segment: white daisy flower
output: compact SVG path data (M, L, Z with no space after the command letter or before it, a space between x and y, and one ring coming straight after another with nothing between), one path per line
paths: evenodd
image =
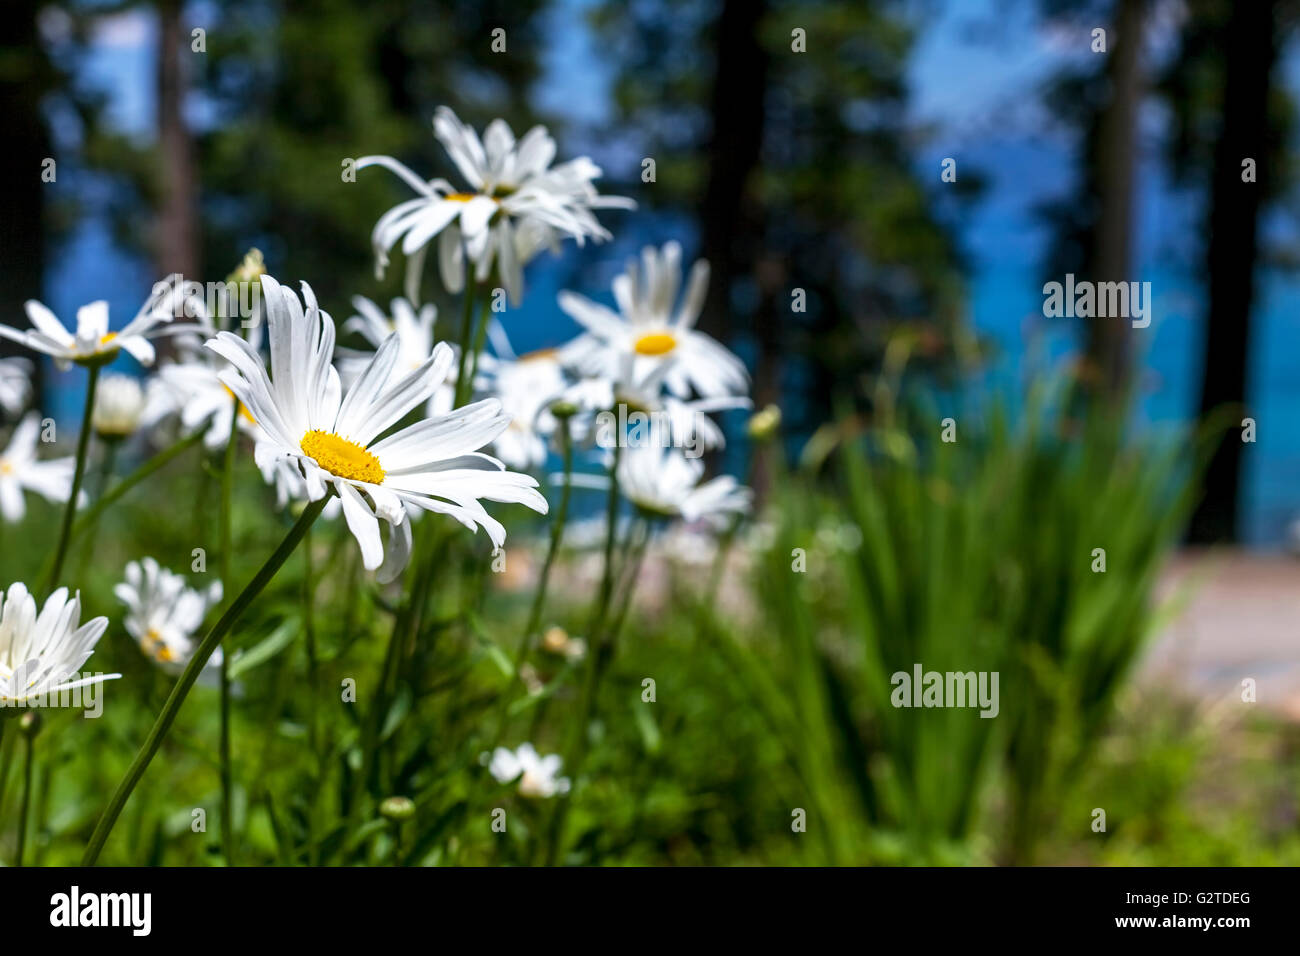
M664 375L664 386L675 397L687 398L693 390L706 399L747 393L749 377L741 360L711 337L693 329L705 302L709 271L708 263L701 259L694 264L683 301L674 313L681 273L681 246L669 241L660 251L648 246L643 250L640 267L634 259L612 285L619 313L575 293L564 291L557 297L560 307L588 330L566 348L565 358L585 374L615 379L626 375L626 362L632 360L631 379L644 380L659 364L672 360Z
M722 475L701 483L705 467L701 460L688 458L678 449L645 445L622 449L617 471L620 494L642 511L665 517L680 517L688 522L702 520L712 525L724 525L731 515L748 512L753 493L730 475Z
M493 452L511 468L528 469L544 464L547 457L547 441L555 432L559 423L550 410L551 403L564 396L569 386L555 349L543 349L517 357L505 358L483 356L485 387L500 400L503 409L511 418L510 424L492 444Z
M264 481L275 489L277 509L282 510L291 503L304 504L309 501L306 482L301 471L291 459L276 455L273 447L265 450L255 450L255 461ZM326 505L321 514L321 519L334 520L341 511L341 498L333 497ZM408 507L408 517L412 516Z
M568 778L558 776L563 763L562 757L555 754L540 756L531 743L525 742L514 751L499 746L494 752L488 770L498 782L508 783L518 778L518 791L523 796L533 798L547 798L568 792L571 786Z
M198 645L195 638L209 609L222 599L222 585L218 580L202 591L189 588L182 576L162 567L150 556L139 562L131 561L125 568L125 581L115 586L114 593L128 608L124 623L126 629L137 642L142 652L168 673L180 674ZM222 651L218 647L204 668L220 667Z
M255 441L262 437L262 432L248 410L221 381L220 374L228 365L224 360L203 347L203 342L217 332L217 326L205 314L197 326L203 334L190 345L188 335L181 345L181 359L162 365L148 383L145 407L141 423L147 428L172 415L178 416L182 434L191 435L203 428L203 445L210 451L222 450L231 436L232 418L237 415L237 430ZM260 348L262 340L261 322L248 327L247 338L254 350Z
M445 287L454 294L464 287L465 254L474 263L476 281L486 281L494 264L513 303L522 297L522 267L544 247L555 247L563 237L572 237L581 244L589 237L599 241L611 237L592 212L601 208L636 208L630 199L599 195L593 183L602 172L587 156L552 167L557 145L543 126L534 126L517 142L509 126L499 118L488 125L482 140L447 107L437 109L433 129L469 188L460 191L441 178L425 181L406 166L389 156L364 156L357 161L357 169L379 164L396 174L420 195L398 205L379 218L372 233L377 275L381 278L390 250L399 239L409 259L407 293L413 299L429 242L438 237L439 266Z
M96 617L79 626L81 611L79 594L69 599L67 588L59 588L50 596L38 615L36 602L23 583L13 583L6 592L0 591L0 703L7 707L114 678L120 674L75 677L92 653L108 624L107 617Z
M26 358L0 358L0 410L15 416L24 406L31 392L31 364Z
M8 522L19 522L25 515L24 490L36 492L54 503L66 502L71 492L75 461L72 456L57 459L41 461L37 459L36 451L40 429L40 416L32 411L15 428L8 446L0 455L0 515Z
M125 350L144 365L152 364L156 352L149 339L165 333L181 331L192 326L175 326L168 330L161 328L178 315L197 316L204 314L204 303L175 274L156 284L152 294L133 319L117 332L109 331L109 306L103 299L78 308L75 334L69 332L46 306L35 300L29 300L24 304L33 329L20 330L0 324L0 336L20 342L32 349L50 355L59 369L65 370L73 363L96 365L112 360L121 350Z
M122 439L133 433L139 425L145 405L145 393L138 380L134 376L114 374L104 376L97 385L92 413L92 428L99 436L110 439Z
M639 414L647 416L652 426L657 422L666 424L666 436L660 444L672 444L697 451L725 447L725 437L720 427L708 416L712 413L752 407L751 399L744 396L718 396L683 400L665 391L665 382L675 365L674 359L641 370L642 378L635 377L638 364L631 355L625 355L623 365L624 371L608 384L608 401L599 407L606 409L624 406L620 413L631 422ZM602 437L598 431L596 440L601 441Z
M355 296L352 301L358 312L343 324L343 333L356 331L376 349L391 335L396 334L399 342L398 355L393 371L393 376L404 376L421 367L431 357L434 347L434 327L438 311L434 305L426 304L417 312L408 299L398 297L391 301L392 317L386 316L377 304L362 296ZM337 362L343 386L348 387L359 377L373 357L373 353L339 348ZM430 398L426 410L426 416L445 414L453 409L455 397L455 370L454 365L447 378Z
M194 357L162 366L149 382L146 405L141 417L142 424L149 426L172 415L178 415L182 433L188 436L203 428L205 448L214 451L224 447L230 436L233 416L238 415L238 430L255 439L262 433L249 411L220 379L220 372L225 366L224 361Z
M259 353L240 337L222 331L206 345L233 364L221 377L252 414L268 438L257 446L257 463L286 458L302 472L309 498L317 501L332 488L341 499L344 516L361 549L364 565L369 571L384 565L380 580L391 580L409 561L411 541L406 505L450 515L473 531L482 525L497 548L505 541L505 528L485 511L479 499L520 503L544 514L548 507L531 476L505 471L502 462L475 451L503 432L509 420L495 400L482 401L411 425L382 439L378 437L423 403L443 383L452 361L452 350L441 342L420 368L394 382L390 381L400 346L397 336L387 338L345 395L331 360L336 342L333 321L319 309L310 286L302 283L306 312L295 294L267 275L262 278L270 348L270 377ZM384 560L379 521L390 524L388 561Z

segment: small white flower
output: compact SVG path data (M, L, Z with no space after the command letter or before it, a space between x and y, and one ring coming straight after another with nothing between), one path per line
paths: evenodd
M559 293L559 306L588 330L565 348L565 359L587 375L619 381L644 381L663 363L672 362L663 372L663 385L674 397L687 398L693 390L706 399L747 393L749 377L741 360L711 337L693 329L705 302L709 270L707 261L697 261L693 267L684 298L674 314L681 274L681 248L677 242L668 242L660 251L648 246L643 250L640 268L634 259L612 284L619 312L568 291Z
M76 461L72 456L51 460L41 461L37 459L36 452L40 429L40 416L33 411L27 415L14 430L8 446L0 455L0 515L8 522L21 521L25 514L24 490L33 491L56 503L66 502L71 490Z
M635 208L631 199L599 195L593 183L602 172L587 156L552 167L557 145L544 127L534 126L517 142L509 126L499 118L488 125L482 140L447 107L437 109L433 129L469 188L463 192L442 179L425 180L390 156L365 156L357 160L357 169L379 164L396 174L420 195L398 205L379 218L371 234L379 277L388 263L388 252L399 239L409 260L406 294L413 299L429 242L438 237L439 266L445 287L454 294L464 288L465 254L474 263L476 281L486 281L494 264L512 301L518 302L522 293L522 267L544 247L556 247L561 238L606 240L611 237L592 212L601 208Z
M336 344L333 320L319 309L310 286L303 282L304 310L296 295L269 276L262 276L270 349L270 376L258 352L244 340L228 332L220 333L206 345L233 365L220 378L248 408L267 438L256 446L257 463L286 459L302 473L310 500L319 500L332 488L341 499L344 518L360 546L365 567L371 571L384 565L379 578L391 581L410 558L411 534L406 508L410 505L451 516L473 531L482 525L497 548L505 541L505 528L485 511L480 499L519 503L545 514L547 505L530 476L506 471L502 462L476 451L504 431L508 421L495 400L482 401L411 425L383 438L379 437L427 399L443 383L452 361L452 350L443 343L435 347L430 358L411 374L392 381L400 344L395 334L386 339L345 395L331 358ZM387 562L380 534L380 520L391 526Z
M105 438L124 438L134 432L139 425L145 405L144 391L135 377L127 375L105 375L96 387L95 402L92 412L92 427L95 432Z
M189 435L200 429L205 429L203 441L206 448L214 451L224 447L230 436L233 416L238 415L238 429L253 438L260 436L260 430L248 410L221 381L220 372L226 364L214 356L210 359L197 356L162 366L149 381L146 404L141 416L142 424L149 426L172 415L178 415L183 434Z
M0 410L11 415L15 415L22 410L31 392L31 364L26 358L1 358L0 363Z
M720 427L709 417L709 413L752 407L750 399L744 396L719 396L684 400L664 391L665 380L676 363L672 360L641 370L643 377L635 378L636 364L631 356L624 356L623 372L608 384L608 402L601 407L609 409L614 402L623 405L626 418L632 422L637 412L648 416L652 424L656 418L668 422L668 438L662 443L708 450L724 447L725 437ZM604 381L600 379L589 379L592 383Z
M355 296L352 301L358 313L344 322L343 333L356 331L376 349L392 334L398 337L398 355L392 375L405 376L418 369L431 357L434 347L434 326L438 312L433 304L426 304L417 312L409 301L399 297L391 301L392 317L388 318L374 302L362 296ZM373 357L373 353L339 348L337 362L343 386L347 388L359 377ZM445 414L453 410L455 399L455 368L430 398L426 408L426 416Z
M6 592L0 591L0 701L6 706L19 705L26 701L119 677L118 673L73 679L89 658L108 625L107 617L96 617L79 626L81 610L79 593L69 600L67 588L59 588L50 596L38 615L36 602L23 583L13 583Z
M523 796L533 798L546 798L569 792L571 782L566 778L558 776L563 763L562 757L555 754L540 756L531 743L526 742L513 751L500 746L494 751L488 770L498 782L508 783L518 778L518 791Z
M115 586L114 593L129 609L123 624L136 641L142 652L168 673L180 674L196 648L195 637L209 609L222 599L222 585L218 580L202 592L189 588L182 576L162 567L150 556L139 562L131 561L125 568L125 581ZM217 648L204 668L220 667L221 649Z
M701 460L688 458L678 449L646 445L622 449L617 471L620 493L643 511L666 517L680 517L688 522L703 520L710 524L721 525L730 515L748 512L753 494L729 475L722 475L701 483L705 467Z
M126 351L144 365L153 364L155 350L149 339L165 333L163 327L178 315L198 316L203 314L204 307L201 298L187 290L178 273L156 284L152 294L133 319L117 332L109 331L109 306L103 299L78 308L75 334L69 332L48 308L36 300L29 300L24 304L33 329L20 330L0 324L0 336L20 342L32 349L52 356L58 369L67 369L74 362L81 364L97 364L109 361L121 350ZM191 326L173 326L170 331L180 331Z

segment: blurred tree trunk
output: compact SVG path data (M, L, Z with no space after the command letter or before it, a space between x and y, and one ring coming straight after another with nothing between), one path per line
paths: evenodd
M186 84L184 58L192 55L190 33L181 20L182 0L159 0L159 41L157 74L160 199L154 239L155 259L160 277L179 272L187 279L199 280L199 262L196 176L193 141L182 114Z
M0 84L0 115L5 119L6 147L0 151L0 207L5 211L0 220L0 322L20 329L28 326L23 304L27 298L43 298L42 285L45 261L45 224L44 203L48 190L56 190L60 182L46 183L42 180L42 162L53 153L41 111L42 101L52 80L52 72L38 36L37 15L41 3L31 0L15 0L6 7L5 16L9 24L0 52L5 62L11 64L4 82ZM0 339L0 354L31 353L6 339Z
M1268 105L1271 76L1277 52L1276 0L1253 0L1234 3L1225 37L1223 120L1214 153L1211 193L1210 232L1207 254L1209 305L1199 410L1202 418L1224 405L1245 406L1259 216L1270 173L1267 161ZM1231 430L1215 451L1205 477L1204 496L1193 516L1188 538L1195 543L1235 541L1243 443ZM1243 182L1243 159L1256 160L1257 182Z
M1092 265L1094 282L1127 281L1132 280L1134 191L1139 111L1144 86L1141 56L1147 0L1118 0L1112 35L1114 40L1105 69L1110 94L1098 122L1093 158L1097 175L1098 216L1093 233ZM1096 384L1102 395L1116 400L1126 392L1132 375L1131 324L1119 317L1093 318L1087 324L1087 354L1098 376Z
M753 316L753 331L758 347L754 387L755 406L775 400L779 360L775 318L773 268L758 269L766 223L756 181L765 129L765 107L769 59L761 43L760 28L767 9L767 0L724 0L713 33L715 71L711 95L712 132L705 155L709 175L700 204L702 227L702 255L710 261L712 269L708 298L701 323L704 330L724 340L731 333L732 293L736 280L747 277L755 281L758 300ZM760 494L766 482L764 462L755 460L753 481Z

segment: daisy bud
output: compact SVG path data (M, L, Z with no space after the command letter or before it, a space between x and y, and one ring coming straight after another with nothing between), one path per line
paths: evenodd
M34 738L39 732L41 728L41 716L37 711L28 710L21 716L19 725L22 733L30 738Z
M99 436L107 440L124 439L136 430L145 404L144 392L139 383L134 377L126 375L106 375L98 384L92 416L92 427Z
M415 804L410 798L403 796L392 796L382 801L379 810L381 816L390 821L399 823L408 820L414 816L415 810Z
M577 404L571 401L560 399L551 404L550 409L551 414L556 418L562 420L570 418L577 414L580 410Z
M230 276L228 281L241 282L255 282L266 272L263 255L258 248L251 248Z
M776 436L781 424L781 409L774 404L770 404L752 416L748 424L748 434L755 442L767 442Z
M542 640L542 648L548 652L556 654L563 654L569 642L569 636L563 628L558 626L552 626L545 631Z

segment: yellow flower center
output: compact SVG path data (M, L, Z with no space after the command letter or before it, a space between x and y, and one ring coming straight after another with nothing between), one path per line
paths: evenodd
M15 469L11 463L4 459L0 459L0 475L9 475L13 474Z
M99 345L103 346L109 343L117 337L117 333L113 332L109 332L99 339Z
M559 350L555 348L543 348L525 354L518 357L517 361L520 363L554 358Z
M646 356L660 356L672 351L676 345L675 337L671 333L656 332L643 335L634 342L634 349L638 354Z
M163 641L161 636L155 629L150 629L145 635L141 642L143 650L159 662L168 663L175 659L172 651Z
M341 436L320 430L308 430L301 440L300 445L304 453L315 460L320 467L339 477L374 484L381 484L386 475L378 459L361 445Z

